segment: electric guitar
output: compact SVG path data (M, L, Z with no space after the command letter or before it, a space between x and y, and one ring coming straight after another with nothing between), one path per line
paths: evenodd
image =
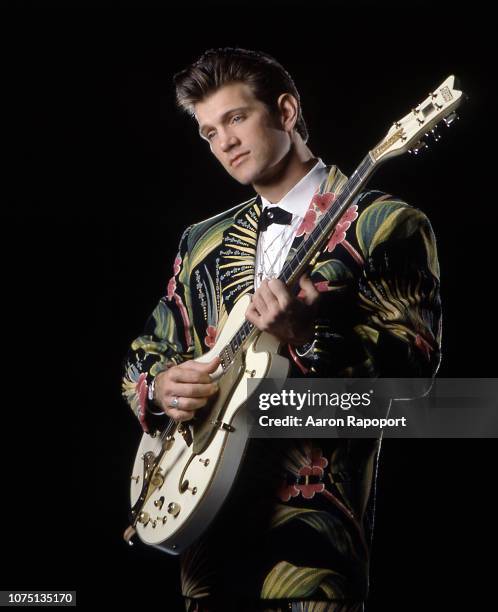
M248 398L248 379L287 378L289 361L279 354L280 342L273 336L254 327L244 316L252 297L245 295L236 302L212 349L196 360L204 364L219 355L221 362L213 377L219 382L219 392L215 401L203 409L203 416L187 423L169 422L164 431L143 435L134 464L131 479L131 524L122 536L129 544L136 533L143 542L173 554L179 554L199 537L208 526L228 496L242 461L249 437L248 424L242 412ZM462 91L455 89L455 76L450 76L409 113L394 123L385 136L366 156L351 176L340 194L314 228L309 239L303 242L293 257L285 265L279 277L288 287L294 287L302 274L314 264L342 216L376 169L385 161L408 151L416 155L428 145L423 138L432 134L437 140L436 125L442 121L449 126L457 116L455 110L461 102Z

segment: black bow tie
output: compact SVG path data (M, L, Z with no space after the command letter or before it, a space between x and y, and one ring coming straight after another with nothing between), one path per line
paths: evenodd
M292 220L293 214L281 208L277 207L265 207L262 212L259 221L259 228L261 232L266 231L269 225L273 223L284 225L290 225Z

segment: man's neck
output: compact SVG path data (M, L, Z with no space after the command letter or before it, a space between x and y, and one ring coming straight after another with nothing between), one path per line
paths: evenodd
M306 146L300 151L292 150L279 163L272 174L268 179L253 184L255 191L271 203L278 203L314 166L318 160Z

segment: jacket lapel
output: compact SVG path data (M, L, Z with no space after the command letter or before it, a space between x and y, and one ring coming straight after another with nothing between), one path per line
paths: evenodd
M254 283L256 248L258 233L258 224L261 211L261 202L258 195L235 214L232 224L224 231L220 253L219 269L221 290L227 313L231 311L236 301L243 295L254 292Z

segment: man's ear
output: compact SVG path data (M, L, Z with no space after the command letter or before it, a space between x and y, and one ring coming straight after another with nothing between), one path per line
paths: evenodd
M290 133L294 128L298 118L299 110L299 104L296 98L291 93L285 93L280 95L277 101L280 117L280 121L283 129Z

